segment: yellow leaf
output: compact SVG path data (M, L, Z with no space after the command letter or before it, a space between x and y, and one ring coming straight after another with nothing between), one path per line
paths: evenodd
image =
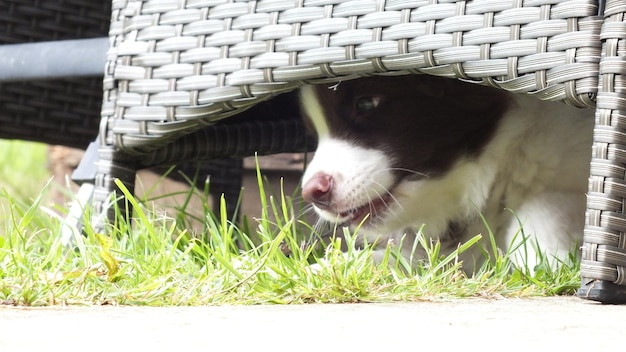
M119 270L119 262L112 254L110 250L112 245L113 240L109 237L103 234L95 233L96 240L101 247L99 254L105 265L107 269L108 273L108 277L109 281L114 281L115 277Z

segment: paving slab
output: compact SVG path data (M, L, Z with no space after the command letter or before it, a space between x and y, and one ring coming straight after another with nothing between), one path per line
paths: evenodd
M0 351L180 351L184 350L229 351L269 350L282 351L391 351L396 348L419 351L424 349L478 351L529 350L544 351L623 350L626 330L620 323L626 322L626 306L604 305L572 297L527 299L464 299L447 301L398 303L282 305L177 307L149 307L117 306L31 308L0 306Z

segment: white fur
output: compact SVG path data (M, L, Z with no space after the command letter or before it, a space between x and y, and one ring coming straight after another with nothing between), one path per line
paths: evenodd
M482 246L489 249L488 234L480 215L485 217L500 249L506 252L514 240L517 244L522 240L519 223L523 224L523 234L531 239L527 246L516 253L517 259L532 268L535 264L536 254L530 243L536 242L547 255L564 259L582 240L586 191L590 157L594 110L574 108L558 102L543 102L533 97L520 95L515 97L516 104L507 112L492 139L478 158L470 160L461 158L447 174L440 178L403 181L392 190L394 199L383 219L360 229L358 233L370 242L386 243L391 240L398 244L402 237L407 236L402 249L405 255L409 256L417 231L424 225L424 234L432 239L441 240L444 253L454 250L458 243L442 237L446 232L450 221L461 221L469 225L460 241L463 242L478 234L483 234ZM365 204L391 186L392 179L389 169L391 156L379 150L361 148L349 142L332 138L323 117L320 105L306 91L304 105L319 134L318 149L303 178L303 185L316 173L323 172L332 175L335 181L333 196L341 199L347 208ZM475 245L472 250L461 255L466 271L472 272L483 256ZM317 209L325 220L342 222L335 214Z
M352 209L367 203L372 199L384 195L393 182L391 174L385 171L389 168L389 159L382 151L357 147L345 141L331 138L322 138L313 159L307 170L303 180L307 180L313 175L310 170L322 170L331 175L339 186L335 187L333 197L338 200L336 205L339 213ZM317 209L318 214L327 221L341 222L346 219L338 218L336 214L323 210Z

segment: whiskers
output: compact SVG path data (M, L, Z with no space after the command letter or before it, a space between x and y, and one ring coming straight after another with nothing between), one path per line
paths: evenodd
M398 219L398 214L394 211L391 205L395 204L402 212L404 209L402 205L391 191L379 182L374 180L370 178L370 183L379 187L381 191L376 190L378 189L372 188L371 191L376 194L376 199L380 199L385 207L386 211ZM374 202L367 187L361 186L368 200L370 209L370 216L372 219L372 221L379 219L378 215L378 208L371 206Z
M311 237L315 237L315 234L322 234L327 226L328 222L322 218L316 213L313 204L308 204L300 211L300 218L304 218L308 220L314 217L315 218L314 222L311 227L312 233L313 233ZM309 223L309 221L306 222Z
M407 180L407 176L398 178L393 185L386 187L380 182L375 179L376 175L383 172L394 173L400 172L408 174L408 178L417 180L422 179L429 179L430 175L410 169L398 167L389 167L374 171L364 182L377 186L380 190L372 187L369 191L366 186L361 185L360 187L368 199L370 205L371 215L374 220L382 221L376 216L377 209L371 207L372 202L372 197L369 193L370 190L375 194L377 198L382 200L388 213L398 219L399 217L398 213L394 211L392 205L395 204L397 210L404 212L404 207L392 190L403 180Z
M312 203L301 206L301 218L307 219L308 227L311 232L303 245L308 248L315 247L319 245L326 246L331 238L341 237L343 233L340 229L344 226L351 225L352 230L362 225L366 235L371 226L377 227L387 221L397 222L402 219L405 208L395 192L396 186L406 178L398 176L398 171L426 179L427 175L407 169L397 168L388 168L361 173L356 177L343 181L342 190L337 197L345 197L336 201L343 206L338 209L327 210L319 212ZM380 173L387 171L386 175ZM302 201L301 197L298 201Z
M337 225L330 222L324 219L317 214L313 205L308 203L300 212L300 218L304 218L306 223L310 225L306 226L310 229L309 233L301 244L301 249L304 251L309 248L319 249L320 248L328 245L333 237L336 236L337 230L336 232Z
M392 172L399 172L409 174L409 177L417 179L421 179L425 178L426 179L430 178L430 175L410 169L398 167L390 167L388 168L380 169L373 173L374 174L381 172L385 172L389 171Z
M323 211L316 211L315 205L309 204L302 208L302 216L307 217L314 237L333 231L332 226L342 225L363 226L376 226L387 221L402 220L403 215L406 211L396 190L399 183L408 181L408 177L422 179L429 178L429 175L409 169L396 167L390 167L382 169L374 170L370 169L359 173L355 177L342 181L341 190L338 194L333 196L342 197L332 201L339 206ZM317 213L315 217L311 216L313 211ZM403 172L404 176L399 174Z

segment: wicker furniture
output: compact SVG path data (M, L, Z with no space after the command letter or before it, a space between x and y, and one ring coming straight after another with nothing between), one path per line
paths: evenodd
M102 74L95 70L91 75L85 72L65 77L53 74L55 68L64 67L58 62L50 64L45 56L40 56L40 47L34 46L22 52L22 58L16 58L6 52L17 51L25 43L49 44L54 41L77 40L92 38L106 39L109 31L111 3L98 1L72 0L26 1L6 0L0 3L0 48L3 52L0 62L0 138L22 139L83 148L96 137L100 118L102 87ZM32 60L31 65L19 65L25 57ZM101 69L105 61L104 56L95 65ZM106 47L100 52L105 53Z
M597 124L583 253L581 296L604 301L626 300L624 269L626 262L625 217L623 213L624 167L620 144L624 99L621 74L624 70L625 7L622 1L615 0L602 4L592 0L480 1L336 1L332 0L188 1L149 0L145 1L113 1L110 50L106 72L102 127L100 131L100 170L97 182L97 202L103 202L112 189L111 178L124 174L124 164L129 157L165 160L173 145L178 158L182 156L187 144L197 151L184 157L210 157L257 150L268 153L300 146L298 128L282 130L283 137L269 139L283 145L245 145L245 140L259 135L256 130L248 129L226 138L226 131L198 136L198 131L208 125L221 126L219 121L307 82L335 81L379 73L424 73L472 81L551 100L562 100L580 107L597 107ZM226 150L221 142L232 142Z
M626 6L623 0L490 0L459 1L451 0L269 0L247 1L223 0L112 0L110 42L104 81L104 94L98 144L94 146L96 163L94 200L98 212L103 211L117 177L129 185L138 165L168 164L179 160L300 150L308 146L299 120L290 118L289 98L277 103L281 93L290 92L304 83L332 82L372 74L430 74L471 81L550 100L560 100L577 106L596 109L596 123L582 259L580 297L607 302L626 302L626 216L624 210L626 168L624 132L626 97L622 75L626 70ZM272 99L267 106L260 102Z
M624 78L626 71L626 4L622 1L606 1L600 36L602 43L602 59L599 65L599 79L596 112L596 124L591 164L584 242L582 248L582 262L581 267L582 283L578 294L582 297L609 303L626 302L626 241L625 212L626 160L623 156L625 151L624 128L626 97Z
M84 0L0 0L0 92L0 139L20 139L85 149L97 136L100 124L103 86L102 82L108 47L112 3L108 1ZM241 186L242 161L237 159L225 159L206 162L176 162L182 171L192 176L198 167L201 174L211 175L212 184L211 193L219 195L225 193L233 213ZM144 163L136 168L154 166ZM82 181L93 181L88 178Z

